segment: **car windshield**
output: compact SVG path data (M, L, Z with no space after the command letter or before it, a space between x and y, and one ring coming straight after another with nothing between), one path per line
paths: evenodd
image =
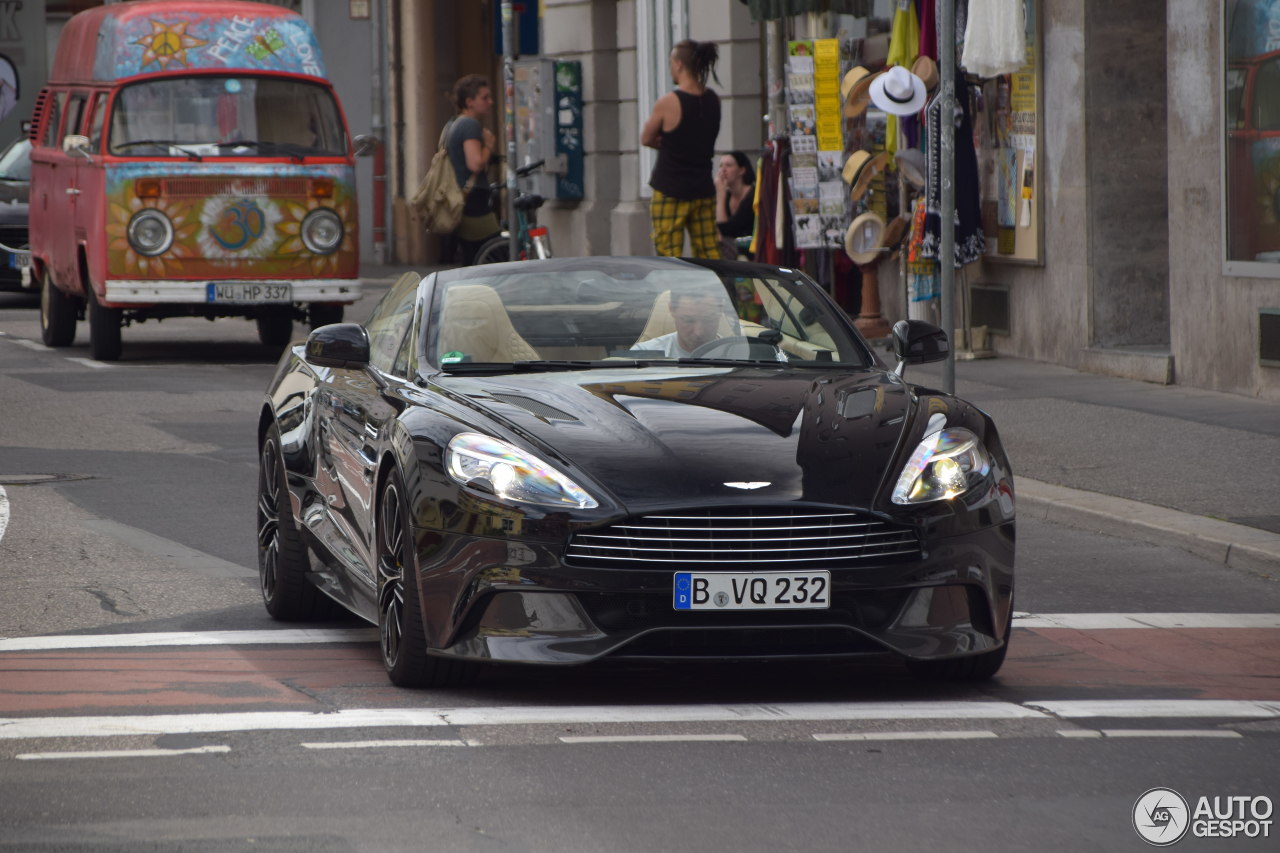
M197 76L143 81L124 88L116 100L111 117L109 152L121 156L153 157L159 154L170 156L341 156L347 153L346 137L336 103L328 88L314 83L278 77Z
M478 266L439 273L424 327L426 361L451 373L483 370L488 365L528 369L593 368L654 363L831 367L867 367L873 360L850 323L812 282L799 273L757 264L734 264L731 271L715 270L673 259L619 258L578 258Z
M0 179L14 181L30 181L30 141L24 137L16 140L9 145L0 156Z

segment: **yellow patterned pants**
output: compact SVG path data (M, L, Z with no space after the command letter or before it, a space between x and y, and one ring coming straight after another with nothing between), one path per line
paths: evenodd
M650 209L652 225L652 238L657 255L677 257L683 254L685 229L689 232L693 257L716 259L721 257L717 242L718 236L715 220L715 197L692 200L675 199L664 195L654 189Z

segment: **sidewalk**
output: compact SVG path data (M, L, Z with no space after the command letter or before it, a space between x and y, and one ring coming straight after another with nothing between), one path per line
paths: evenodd
M1235 395L1114 378L1021 359L999 358L956 362L956 393L993 415L1013 465L1020 514L1157 544L1176 545L1219 563L1280 580L1280 405ZM909 381L941 387L942 364L906 368Z
M1172 544L1224 565L1280 580L1280 405L1229 394L1115 378L1022 359L1001 357L956 362L956 393L987 411L995 419L1014 469L1020 514L1160 545ZM389 286L408 267L361 265L367 289ZM906 368L906 379L940 389L943 372L941 363Z

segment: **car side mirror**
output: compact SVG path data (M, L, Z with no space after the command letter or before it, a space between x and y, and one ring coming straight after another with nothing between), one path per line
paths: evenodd
M368 365L370 358L370 346L368 334L362 325L351 323L339 323L319 327L310 333L305 343L305 357L308 362L315 365L352 369L358 369Z
M901 375L905 364L920 364L944 360L950 351L947 335L942 329L930 323L919 320L900 320L892 328L893 350L899 361L894 373Z
M90 147L90 141L87 136L76 134L72 134L64 137L62 141L62 148L63 152L69 155L82 157L87 160L91 160Z
M370 134L358 134L352 141L353 143L354 155L358 157L366 156L374 152L380 142L378 138Z

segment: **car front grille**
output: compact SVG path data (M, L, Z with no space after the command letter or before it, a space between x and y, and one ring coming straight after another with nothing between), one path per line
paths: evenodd
M675 566L753 570L824 569L859 566L874 562L919 558L919 540L913 529L889 523L865 514L799 508L737 507L733 508L682 511L633 517L604 528L581 531L573 535L564 559L571 565L596 568L670 569Z

